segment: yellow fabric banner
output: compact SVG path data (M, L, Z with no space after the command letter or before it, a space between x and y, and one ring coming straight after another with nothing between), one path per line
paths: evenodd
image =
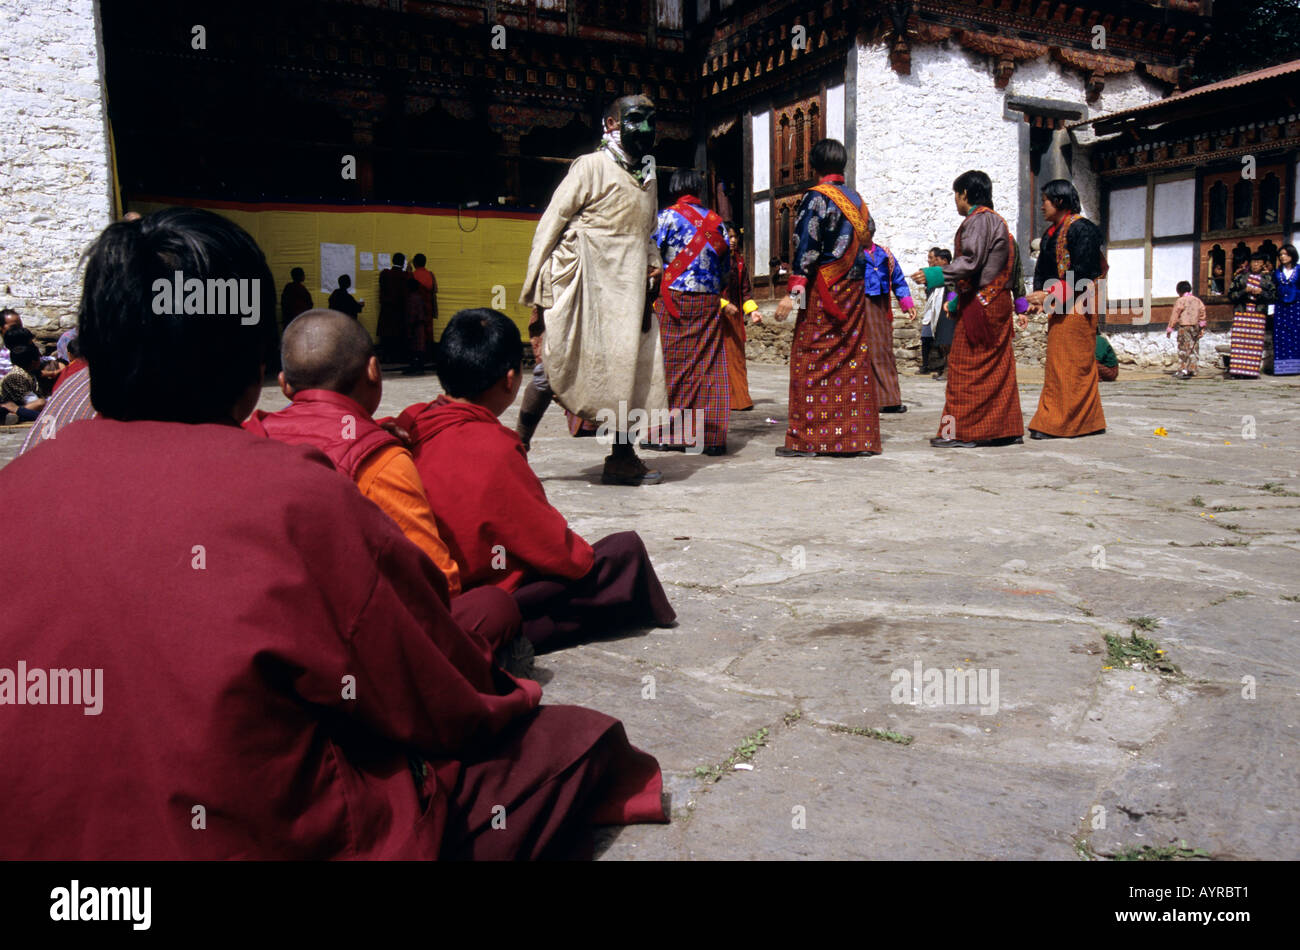
M329 294L320 292L322 286L336 287L336 275L320 275L321 243L351 244L357 251L352 295L365 304L359 319L374 337L379 314L379 254L405 253L408 265L416 253L423 253L437 281L439 314L434 330L437 339L455 311L471 307L494 307L510 316L526 340L529 311L518 302L538 213L442 209L397 209L373 206L263 205L212 201L152 199L128 201L129 209L144 214L178 204L201 207L226 217L250 232L266 255L279 293L288 282L291 268L302 267L315 306L326 307ZM360 254L373 254L375 270L360 270Z

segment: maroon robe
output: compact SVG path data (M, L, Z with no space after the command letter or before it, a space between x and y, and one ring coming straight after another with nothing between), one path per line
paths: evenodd
M381 343L387 346L393 346L405 337L407 277L403 269L396 265L379 272L379 285L380 307L377 330Z
M541 687L492 668L477 637L455 625L438 596L434 565L319 452L253 436L234 426L95 420L73 423L46 444L0 470L4 497L36 497L54 480L79 503L78 527L42 547L42 569L62 579L55 609L40 585L18 585L6 592L0 667L102 669L99 715L85 715L78 704L14 705L14 676L0 669L0 761L11 780L0 783L0 859L55 859L548 857L573 853L591 822L664 820L657 762L628 745L620 722L592 710L539 706ZM46 516L39 508L20 504L9 511L7 529L21 537L41 534ZM493 829L496 805L505 807L506 826Z
M520 439L486 408L441 396L432 402L410 406L396 420L412 436L414 461L424 483L442 537L457 562L464 589L490 584L513 592L524 616L522 632L539 649L549 649L617 632L633 625L669 625L676 620L640 538L633 532L620 532L591 545L571 530L562 514L549 503L540 480L530 467Z
M281 303L283 322L285 328L297 316L303 312L312 309L313 301L310 292L303 284L296 282L291 282L282 290Z

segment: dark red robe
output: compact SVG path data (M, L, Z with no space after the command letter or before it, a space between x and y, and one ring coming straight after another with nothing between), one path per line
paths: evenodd
M396 420L412 436L412 451L437 521L439 532L459 566L463 589L492 584L514 593L524 616L523 633L541 650L613 633L630 626L670 625L675 618L643 544L634 531L611 535L592 546L570 529L564 516L549 503L540 480L530 467L518 435L483 407L439 396L435 401L408 407Z
M539 706L541 687L493 669L478 638L455 625L437 594L436 567L316 451L254 436L236 426L97 420L73 423L48 442L0 470L4 497L36 497L54 480L79 503L77 529L42 547L42 568L61 580L56 605L38 584L8 589L0 638L0 667L102 669L101 712L87 716L80 705L0 705L6 725L0 732L0 859L348 858L537 857L570 854L591 822L664 820L657 762L628 745L620 722L589 709ZM46 516L37 506L12 506L6 528L20 537L42 535ZM496 804L505 807L506 828L492 828Z

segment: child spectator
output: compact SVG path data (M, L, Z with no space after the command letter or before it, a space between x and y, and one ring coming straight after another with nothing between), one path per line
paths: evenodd
M1118 359L1112 346L1107 338L1103 334L1098 334L1095 350L1099 380L1104 381L1115 381L1118 376Z
M329 309L343 313L355 319L359 319L359 314L365 304L356 300L349 291L351 284L351 278L345 274L339 276L337 289L330 296L328 302Z
M496 418L514 402L521 382L521 343L518 329L508 317L495 310L480 308L459 311L443 331L435 367L446 396L406 408L396 422L411 435L415 460L444 540L458 564L463 588L495 585L513 593L524 619L523 632L540 652L638 625L670 625L675 618L640 537L634 532L619 532L591 545L570 529L563 515L548 502L542 483L530 467L519 436Z
M5 419L7 424L35 421L45 401L40 394L41 357L36 347L32 343L22 342L13 345L10 349L10 356L13 366L0 382L0 409L17 416L16 420Z
M1168 338L1177 328L1180 366L1174 377L1180 379L1187 379L1197 374L1199 341L1206 327L1206 309L1204 303L1192 293L1192 285L1187 281L1180 281L1175 288L1179 296L1173 307L1166 332Z
M942 266L951 263L952 255L948 249L933 246L927 254L927 266L916 271L910 278L916 284L924 283L926 304L923 310L921 330L921 367L918 374L929 374L931 351L937 347L941 356L951 342L951 327L946 328L946 341L937 338L940 322L943 318L944 279Z
M532 649L526 640L515 646L505 642L512 632L510 616L502 614L477 591L461 597L459 570L441 537L424 488L409 451L396 433L380 425L373 417L383 394L382 372L369 333L347 314L314 308L302 314L286 329L282 342L280 388L292 404L276 412L255 411L244 424L246 430L293 445L307 445L319 449L425 553L445 578L438 590L460 628L477 633L509 673L526 673Z

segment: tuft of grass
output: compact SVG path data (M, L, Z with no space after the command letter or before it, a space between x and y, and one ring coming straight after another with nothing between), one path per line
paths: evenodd
M1216 479L1210 479L1205 483L1211 485L1216 485L1216 486L1225 484L1224 480Z
M1178 844L1158 847L1149 845L1131 846L1116 853L1112 860L1119 861L1168 861L1191 860L1209 860L1211 857L1208 851L1198 848L1189 848L1185 840L1180 840Z
M1190 498L1189 504L1194 507L1203 508L1206 506L1205 500L1199 494Z
M1266 491L1276 495L1290 497L1300 497L1300 493L1289 491L1280 483L1275 482L1267 482L1259 486L1259 490Z
M1182 675L1182 670L1166 658L1165 651L1159 648L1157 643L1138 634L1135 629L1127 640L1115 634L1105 634L1109 664L1114 667L1148 670L1175 676Z
M1285 601L1294 602L1300 603L1300 595L1282 595L1281 599Z
M1143 615L1145 616L1131 617L1126 620L1131 626L1148 632L1153 631L1159 627L1160 623L1158 618Z
M694 773L698 778L705 778L715 783L735 765L739 761L751 761L761 747L765 746L769 731L765 726L753 735L743 740L726 760L716 765L710 766L699 766L695 768Z
M831 732L861 736L891 742L905 746L913 743L915 737L895 732L871 727L853 727L838 724L834 724L828 727Z
M1216 513L1234 512L1248 510L1244 507L1240 506L1214 506L1211 510Z
M802 711L799 709L794 709L783 717L784 724L788 727L797 723L802 717Z
M1090 521L1085 523L1085 526L1090 529L1095 528L1095 524Z
M1235 590L1215 600L1210 602L1209 606L1216 606L1226 602L1229 600L1241 598L1249 596L1249 592L1244 590Z

